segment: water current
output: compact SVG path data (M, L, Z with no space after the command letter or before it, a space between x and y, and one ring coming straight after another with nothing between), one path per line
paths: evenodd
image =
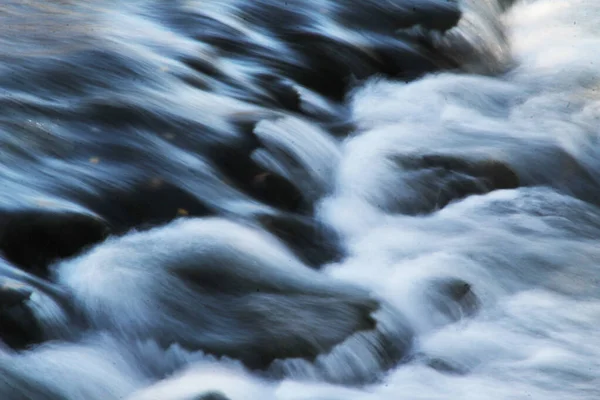
M600 6L597 0L94 0L0 0L0 400L505 400L591 400L600 398Z

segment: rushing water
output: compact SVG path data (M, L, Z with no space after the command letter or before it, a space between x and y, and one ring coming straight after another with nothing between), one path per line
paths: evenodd
M600 2L593 0L467 0L457 3L447 0L97 0L1 0L0 11L0 398L4 400L189 400L586 399L600 399L600 208Z

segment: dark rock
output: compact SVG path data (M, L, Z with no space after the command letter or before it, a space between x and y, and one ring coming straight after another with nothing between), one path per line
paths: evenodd
M0 257L0 341L12 349L21 350L48 340L71 338L76 335L80 326L73 318L71 304L69 295L61 288L44 279L24 271L12 265Z
M283 52L273 51L273 47L258 42L244 31L209 16L200 14L192 16L169 9L169 24L199 41L210 45L217 57L225 57L252 65L260 65L269 70L269 76L281 76L336 101L343 101L347 93L357 82L375 75L385 75L409 81L429 72L458 67L458 63L433 44L430 38L432 32L444 32L458 24L461 14L457 1L409 0L394 2L379 0L362 3L346 0L321 2L325 16L314 12L312 4L304 1L239 3L236 12L246 28L268 32L280 41ZM286 83L277 79L271 83L265 82L262 70L253 77L267 95L257 92L238 78L220 73L206 60L191 60L185 59L185 63L203 76L213 77L230 88L231 95L245 101L272 105L295 111L297 107L297 99ZM327 35L320 17L329 18L339 24L339 28L354 32L358 28L367 40L355 42L350 38L336 39ZM417 39L398 36L398 31L415 30L424 31Z
M470 161L465 160L451 156L441 155L426 155L421 158L422 168L429 169L441 169L450 172L460 173L481 179L485 187L489 191L499 189L509 189L519 187L520 182L517 174L506 164L496 160Z
M300 111L300 97L298 92L294 88L290 82L275 76L267 75L256 77L259 86L269 94L269 98L265 99L268 105L270 99L273 104L274 105L287 110L296 112Z
M470 161L448 155L426 155L415 157L396 157L392 159L402 170L401 178L404 182L404 186L411 189L401 194L394 204L387 206L389 211L407 214L418 214L432 212L443 208L452 202L459 200L471 195L484 194L495 190L519 188L520 182L519 177L509 166L502 162L494 160Z
M337 234L332 228L326 226L311 218L282 213L271 215L262 215L258 217L258 221L267 231L276 236L281 240L303 261L308 265L314 268L318 268L324 264L339 261L343 255Z
M357 3L350 0L344 0L338 3L345 5L338 8L343 21L351 25L360 26L376 32L386 32L416 26L420 26L434 30L445 31L457 25L461 17L458 1L454 0L439 1L435 0L409 0L390 2L380 0L364 3Z
M43 331L31 309L23 302L22 303L7 307L0 305L0 340L13 349L23 349L33 344L39 343L43 341Z
M42 342L43 335L42 328L39 324L34 314L27 304L28 301L33 292L33 288L27 286L20 282L7 278L0 278L0 340L13 349L22 349L32 344Z
M15 281L5 280L1 281L0 292L0 305L6 307L11 307L22 303L30 298L33 292L30 288Z
M101 216L108 222L115 233L122 233L132 228L145 229L164 224L178 217L185 216L199 217L212 214L211 210L200 200L194 195L163 179L156 177L145 182L136 184L126 189L115 188L102 191L97 195L83 200L84 204Z
M254 148L243 148L221 147L212 149L209 156L226 181L246 194L259 201L283 211L298 212L306 208L304 196L294 184L283 177L265 169L259 165L250 157Z
M430 299L435 310L445 319L451 322L457 321L465 317L469 317L475 314L480 308L480 301L474 293L470 284L460 279L454 278L442 278L434 280L430 283L428 291Z
M421 356L422 361L428 366L433 369L443 374L459 376L465 375L469 373L469 369L467 367L454 362L442 359L443 358L425 356Z
M73 212L42 210L1 210L0 215L0 248L6 259L19 266L38 275L46 275L48 265L56 260L70 257L80 252L87 247L104 240L109 232L107 224L103 221L92 216Z
M313 379L316 375L320 379L334 384L351 386L375 384L391 369L409 360L413 349L415 333L409 321L394 307L382 301L375 316L376 323L372 329L358 332L349 340L343 342L328 352L324 352L315 361L298 359L276 360L267 371L270 379L284 379L291 376L295 379Z
M229 400L229 398L221 393L219 392L208 392L210 393L205 393L195 397L194 400Z
M57 280L72 293L74 303L81 307L81 312L92 324L124 334L150 337L167 346L175 342L186 348L240 360L251 369L265 369L276 359L299 358L311 360L335 347L357 332L372 330L376 324L374 316L381 304L367 291L309 269L271 242L264 232L219 218L183 219L166 226L148 231L132 233L120 239L108 242L83 257L62 262L56 272ZM103 279L98 283L82 282L81 276L102 272ZM264 243L257 248L250 246L236 246L237 243ZM138 283L142 279L155 289L149 291ZM101 301L104 307L88 307ZM144 265L144 270L133 266Z

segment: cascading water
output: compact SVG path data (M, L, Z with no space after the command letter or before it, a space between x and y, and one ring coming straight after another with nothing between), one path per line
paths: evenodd
M600 129L600 4L592 0L467 0L460 2L444 0L232 0L34 1L3 0L0 17L0 400L189 400L586 399L600 399L600 340L595 330L600 317Z

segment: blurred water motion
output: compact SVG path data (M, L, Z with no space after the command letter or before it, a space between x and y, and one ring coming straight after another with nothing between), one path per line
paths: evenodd
M590 400L600 398L599 282L600 178L600 70L600 4L590 0L479 0L335 0L41 1L4 0L0 10L0 394L2 400L224 400L553 399Z

